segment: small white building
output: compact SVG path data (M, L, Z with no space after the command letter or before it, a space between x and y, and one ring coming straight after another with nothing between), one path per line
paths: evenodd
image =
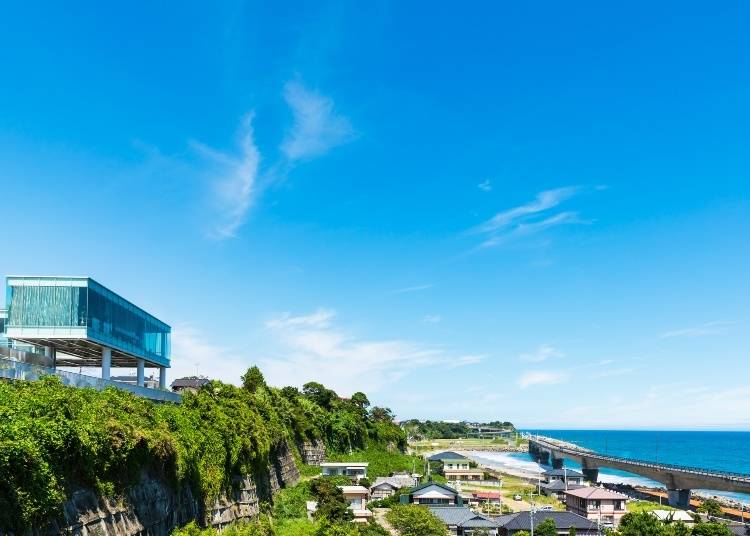
M345 498L349 504L349 509L352 510L354 517L353 522L367 522L373 514L366 506L370 496L369 490L362 486L355 485L353 486L339 486Z
M404 474L402 475L395 475L388 477L377 477L375 481L370 488L371 498L374 500L390 497L396 493L399 489L415 487L419 481L419 475L412 475Z
M369 464L366 462L325 462L320 465L322 472L322 476L347 476L354 482L359 482L360 479L367 477L367 469Z

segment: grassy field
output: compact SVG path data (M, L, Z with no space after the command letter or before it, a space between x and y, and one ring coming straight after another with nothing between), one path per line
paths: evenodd
M628 512L647 512L655 510L673 510L675 509L667 505L660 505L659 503L650 501L642 500L634 500L632 501L628 501L626 505Z
M416 453L420 453L443 449L449 449L466 450L492 448L501 448L516 447L520 443L516 443L515 439L510 440L500 439L486 439L466 438L464 439L432 439L410 442L409 446L412 451Z

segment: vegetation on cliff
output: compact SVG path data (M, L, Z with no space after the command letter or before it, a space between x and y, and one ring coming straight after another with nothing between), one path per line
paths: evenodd
M410 438L419 440L428 439L450 439L467 438L471 430L467 423L463 422L425 421L421 421L413 419L402 422L401 426ZM515 426L510 422L505 422L495 421L488 423L482 423L488 427L506 429L515 433Z
M164 478L176 487L188 486L208 506L222 493L231 490L233 477L249 474L261 483L278 445L285 442L292 448L303 441L322 439L331 452L389 445L398 448L405 447L405 434L390 420L384 417L382 407L369 410L364 395L347 401L319 384L307 384L301 392L291 387L280 389L267 386L259 370L253 366L243 378L243 388L213 381L196 393L186 393L181 404L157 404L117 389L98 390L65 387L53 376L33 382L0 382L0 475L0 530L20 533L33 526L39 527L60 514L63 501L76 488L95 488L104 496L119 496L146 470Z

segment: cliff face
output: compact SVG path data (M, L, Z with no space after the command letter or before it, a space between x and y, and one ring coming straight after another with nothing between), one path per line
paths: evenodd
M322 440L318 439L312 442L305 442L300 444L299 448L303 463L310 465L318 466L325 461L326 452L325 445Z
M65 503L63 518L42 529L33 531L32 536L50 536L63 533L78 536L133 536L137 535L168 536L174 528L194 520L218 528L237 520L253 518L259 514L259 500L270 500L273 494L281 488L295 484L300 478L290 447L284 442L277 445L272 454L267 472L254 479L248 475L235 477L235 491L219 498L212 507L203 513L201 505L188 488L175 490L165 480L143 473L138 483L130 488L122 500L102 499L93 490L83 489L75 491Z

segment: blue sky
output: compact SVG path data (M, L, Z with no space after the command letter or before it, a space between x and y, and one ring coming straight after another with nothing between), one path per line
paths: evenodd
M467 7L408 2L264 4L242 3L114 6L41 2L5 7L0 23L0 193L4 210L0 273L90 275L170 323L174 329L172 376L197 372L233 382L251 364L260 364L270 382L279 385L318 379L344 394L362 389L402 417L509 419L525 427L750 428L750 393L745 372L750 343L750 64L747 2L631 3L627 5L480 3Z

